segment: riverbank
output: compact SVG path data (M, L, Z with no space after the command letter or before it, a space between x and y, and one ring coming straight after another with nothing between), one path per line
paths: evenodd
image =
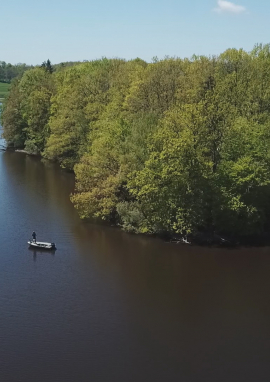
M39 157L41 157L41 155L36 153L32 153L23 149L15 149L14 151L18 153L22 153L28 155Z
M197 246L222 247L254 246L257 247L266 246L270 246L270 233L265 233L258 235L252 235L244 236L220 233L213 231L198 231L198 232L186 235L177 234L170 232L163 232L151 234L145 234L139 233L134 235L145 237L145 236L162 239L163 241L186 246L193 245ZM113 220L106 222L98 218L82 219L82 221L89 222L102 226L110 226L117 227L123 231L125 231L124 227L120 224ZM23 149L16 149L10 146L0 149L3 151L12 151L16 153L27 155L41 159L42 159L41 154L32 153ZM64 172L68 173L73 172L65 169ZM54 162L49 160L48 162L52 163ZM58 163L57 166L61 167ZM130 232L126 232L128 233L133 234Z
M22 148L23 149L17 149L12 146L2 146L2 151L10 151L18 153L22 153L23 154L37 157L41 158L42 157L40 153L33 153Z
M165 242L173 243L173 244L186 246L193 245L197 246L222 247L231 247L248 246L255 247L270 246L270 233L265 233L258 235L251 235L245 236L235 235L231 235L214 231L199 231L195 233L186 235L177 234L170 232L164 232L149 234L138 233L138 234L128 232L131 236L135 235L139 237L151 237L161 239ZM99 226L108 226L117 227L123 231L125 231L122 225L113 220L106 222L99 218L83 219L81 220ZM8 151L42 159L41 155L29 152L23 149L17 149L10 147L0 147L0 151ZM62 169L66 173L70 173L70 170ZM52 164L53 164L53 161L47 161ZM56 165L60 168L59 164Z

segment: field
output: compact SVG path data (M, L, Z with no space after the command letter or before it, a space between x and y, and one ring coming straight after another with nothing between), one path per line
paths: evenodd
M3 98L5 98L7 95L9 90L10 84L0 82L0 99Z

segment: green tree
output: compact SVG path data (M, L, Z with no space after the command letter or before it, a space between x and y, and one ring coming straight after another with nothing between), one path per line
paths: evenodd
M8 146L14 146L15 148L24 146L24 142L26 138L26 131L25 133L26 124L22 116L22 111L21 107L22 95L19 88L19 80L14 80L11 87L9 94L7 98L4 102L3 109L1 116L1 121L4 128L3 137L7 142Z
M52 74L54 70L52 64L51 66L51 62L48 58L48 60L43 62L41 66L41 68L45 69L48 73Z
M54 82L49 73L39 68L36 68L29 71L25 72L19 84L19 90L22 95L21 100L21 109L24 122L27 127L25 128L26 138L28 142L32 142L37 148L37 152L42 152L45 146L45 144L50 134L48 122L49 121L51 102L51 98L54 92Z

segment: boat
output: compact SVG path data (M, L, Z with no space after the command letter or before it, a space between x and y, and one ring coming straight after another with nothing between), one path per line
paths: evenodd
M29 247L34 248L50 250L56 250L56 248L55 243L41 242L30 240L28 241Z

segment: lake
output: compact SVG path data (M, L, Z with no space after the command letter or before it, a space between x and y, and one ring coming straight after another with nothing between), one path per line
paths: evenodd
M57 166L20 153L0 152L0 345L0 381L7 382L122 382L164 381L169 382L239 382L270 381L270 306L269 302L270 282L270 248L252 248L222 249L171 244L157 239L127 234L116 228L85 223L80 220L69 199L74 186L74 177ZM29 250L27 243L33 230L37 232L37 241L55 241L58 250L54 253Z

